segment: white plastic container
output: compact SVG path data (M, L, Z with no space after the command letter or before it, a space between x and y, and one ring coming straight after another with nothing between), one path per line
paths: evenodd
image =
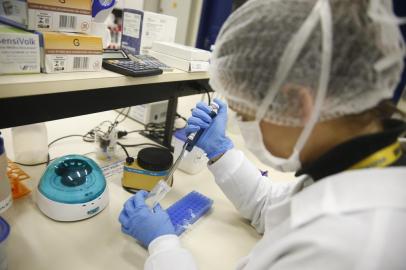
M96 153L96 157L100 160L111 160L114 156L115 158L118 137L117 136L117 131L114 127L113 131L100 133L101 132L96 132L95 137Z
M48 150L48 140L47 129L45 123L40 123L23 126L15 127L11 129L12 131L13 142L14 156L15 161L20 163L27 164L34 164L48 161L47 160Z
M7 176L7 159L5 151L4 144L2 137L0 137L0 213L4 212L5 211L11 206L12 202L12 198L10 184L9 180Z
M196 174L198 173L207 166L208 159L206 155L203 150L195 146L192 151L185 156L179 165L179 169L189 174ZM185 141L186 141L186 135L183 128L175 132L173 137L174 147L174 159L176 160L180 154Z
M3 219L0 216L0 270L6 270L8 269L7 250L7 239L9 235L10 231L10 227L8 223Z

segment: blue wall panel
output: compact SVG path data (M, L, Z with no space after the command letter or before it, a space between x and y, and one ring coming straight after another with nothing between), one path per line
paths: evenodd
M196 45L199 48L207 50L210 50L211 45L213 45L222 26L225 21L231 13L232 7L232 0L203 0L202 13L199 29Z

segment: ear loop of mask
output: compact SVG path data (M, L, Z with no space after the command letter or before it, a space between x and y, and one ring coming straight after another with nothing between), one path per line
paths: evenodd
M402 24L406 24L406 18L400 18L396 17L393 13L393 4L392 0L370 0L370 4L368 12L368 14L374 21L378 21L392 24L396 24L400 25Z
M332 30L333 32L333 27L331 10L329 0L325 0L323 5L321 11L322 39L322 58L321 73L319 81L319 87L314 106L315 109L310 118L298 140L294 149L298 154L304 146L310 135L314 127L318 121L321 113L322 106L326 96L329 82L331 67L332 57L333 37Z
M321 107L327 91L331 66L332 52L332 33L333 29L332 24L332 18L329 0L319 0L316 4L311 13L299 30L289 43L281 59L280 64L276 73L276 80L272 84L268 93L258 110L256 117L257 121L260 121L265 115L270 105L273 101L278 91L272 91L272 89L281 89L283 83L286 79L300 53L309 39L320 18L322 22L323 40L322 65L318 92L316 98L315 109L298 140L294 148L294 151L289 159L297 159L302 149L319 118Z
M399 18L394 15L393 10L393 5L392 0L370 0L370 4L368 12L369 17L376 23L380 25L381 31L381 39L380 41L383 47L386 51L384 52L385 56L374 64L374 68L377 72L381 72L399 63L401 58L403 58L406 52L404 41L401 33L399 27L392 27L396 25L406 24L406 18Z

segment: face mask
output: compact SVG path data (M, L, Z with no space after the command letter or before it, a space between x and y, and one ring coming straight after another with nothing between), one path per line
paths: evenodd
M268 151L263 142L263 138L258 121L243 122L239 120L237 120L240 131L244 139L246 147L261 161L266 164L279 171L286 172L295 171L299 169L301 165L299 158L299 153L293 154L289 159L285 159L277 157L273 155Z
M323 101L326 95L330 73L332 54L332 18L329 0L319 0L316 4L311 13L299 30L290 41L283 54L277 70L275 79L272 83L269 91L263 102L258 109L255 120L247 122L238 121L239 127L247 148L261 161L277 170L284 172L290 172L299 170L301 166L300 158L300 154L314 127L318 121ZM286 159L274 156L267 149L264 144L260 126L260 122L264 117L269 107L272 103L277 93L281 88L300 53L318 24L320 20L321 22L323 36L322 53L322 65L319 83L319 87L314 104L314 109L299 138L290 157Z

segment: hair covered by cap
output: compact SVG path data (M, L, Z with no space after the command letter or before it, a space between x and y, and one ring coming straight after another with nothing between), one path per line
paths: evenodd
M321 70L322 36L320 23L316 28L305 45L289 74L282 89L270 89L270 85L275 78L276 71L280 63L280 59L288 43L309 15L317 1L313 0L251 0L231 15L224 25L217 40L211 66L210 83L215 90L224 94L230 105L242 113L254 115L269 91L278 91L264 119L275 124L290 126L303 126L303 92L297 89L306 89L306 93L311 99L315 98ZM403 67L403 62L399 39L392 42L384 42L383 32L387 31L401 35L395 22L380 22L371 18L368 13L371 0L330 0L333 18L333 56L328 91L321 110L320 121L331 119L350 114L358 113L376 106L381 100L392 97ZM376 69L376 63L389 56L393 59L383 69Z

